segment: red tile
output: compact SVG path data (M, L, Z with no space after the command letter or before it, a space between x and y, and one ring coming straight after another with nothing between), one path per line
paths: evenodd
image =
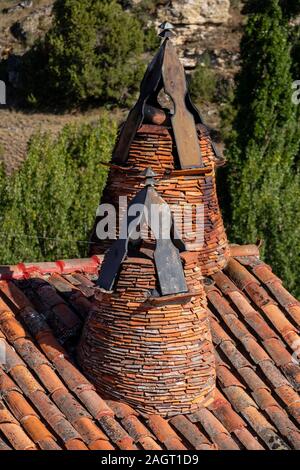
M138 450L137 446L135 445L133 441L129 436L126 436L120 440L116 442L117 447L121 450L131 451L134 450Z
M264 344L265 348L270 355L272 359L273 359L277 366L282 366L287 364L291 362L292 360L291 354L289 353L283 344L279 339L275 338L271 338L269 339L264 341Z
M239 448L235 441L231 437L229 433L223 425L208 409L203 408L192 415L191 414L191 419L195 422L199 422L209 436L219 449L224 450L238 450Z
M234 408L234 409L240 413L242 413L244 409L251 407L257 408L256 404L253 400L242 388L238 387L228 387L224 389L224 393L227 397Z
M236 284L239 289L243 290L249 285L253 283L258 285L258 282L254 276L243 266L237 261L235 259L231 258L230 258L225 270L229 275L230 279Z
M224 341L220 346L220 348L229 360L234 367L238 370L244 367L251 366L250 362L243 356L233 343L229 341Z
M263 306L275 304L275 302L269 295L263 287L262 287L257 283L253 283L246 286L245 289L248 295L255 304L259 307L263 307Z
M52 435L42 422L35 416L24 416L26 417L22 418L21 423L26 432L35 443L37 444L41 441L45 441L49 439L53 439Z
M293 320L299 325L300 325L300 307L298 306L290 306L289 308L288 306L288 311Z
M252 367L244 367L239 369L239 373L244 380L245 384L246 383L248 388L255 391L256 390L262 388L268 390L269 390L268 387L262 380Z
M99 441L108 441L107 437L91 419L84 416L76 420L76 428L78 432L79 432L83 440L88 446L93 445L94 442Z
M144 450L151 450L155 451L158 450L162 450L162 447L152 438L147 436L142 438L141 437L140 443Z
M232 342L233 344L233 341L220 325L211 315L210 317L210 323L213 340L214 344L218 345L225 341L226 342Z
M0 436L0 451L7 451L12 450L12 449ZM1 267L0 269L0 277L1 275Z
M6 342L5 349L5 370L8 372L17 366L22 366L26 367L26 366L24 362L11 346L7 343Z
M89 449L92 450L96 451L97 450L115 450L115 449L108 441L102 440L98 440L89 445Z
M23 417L33 416L38 417L37 413L34 410L28 402L21 393L16 391L12 390L5 394L5 402L8 407L12 413L19 422Z
M221 434L216 435L214 438L215 442L218 447L219 450L224 451L228 450L229 451L235 451L240 450L240 448L236 442L232 439L232 437L226 434L221 433Z
M76 451L88 450L88 447L79 439L71 439L65 443L67 450Z
M259 257L260 254L258 245L250 244L248 245L230 245L230 253L232 257L233 257L254 256Z
M13 342L19 338L25 338L27 335L25 330L21 324L15 319L13 314L8 311L4 313L1 313L0 318L0 328L3 333L7 339L11 342Z
M299 403L295 403L295 404L290 405L288 410L292 417L300 424L300 405Z
M275 389L277 395L278 395L285 404L288 407L294 404L299 404L300 407L300 397L298 393L289 385L283 385Z
M168 450L172 450L183 451L188 449L185 446L178 437L169 436L165 441L164 444Z
M60 331L61 330L66 330L75 331L80 327L81 323L80 319L79 318L66 304L62 303L58 305L56 305L52 308L53 314L54 312L56 327L58 327Z
M292 363L292 362L283 366L282 365L282 370L285 376L286 376L290 383L296 390L300 390L300 368L298 364L297 364Z
M249 353L255 364L259 364L260 362L269 360L270 358L266 351L265 351L255 339L254 337L248 337L244 339L243 344L248 353Z
M96 256L91 257L93 258L66 260L61 260L56 262L60 267L63 274L78 272L82 272L96 274L98 271L100 262L100 258Z
M287 336L289 332L295 332L296 330L279 308L278 306L271 304L263 306L263 310L266 315L280 334L288 341L288 337ZM294 340L300 339L298 335L295 335ZM293 343L289 344L291 347Z
M265 450L264 448L258 441L249 431L248 429L244 428L240 429L238 429L234 431L234 433L239 440L244 446L247 450Z
M227 276L222 272L218 272L212 276L213 280L214 280L216 285L224 294L228 294L230 292L236 291L238 290L235 284L230 280L228 276Z
M106 400L106 402L110 409L112 409L116 416L116 417L121 419L126 418L129 416L133 415L137 416L138 414L137 412L133 410L130 406L122 402L121 402L114 400Z
M99 418L99 422L103 430L108 437L121 448L119 445L120 442L125 442L127 438L129 442L133 442L132 439L125 431L120 425L113 417L104 415Z
M7 422L0 424L0 429L4 435L10 443L15 450L37 450L37 447L25 433L20 426L20 425Z
M260 367L263 372L273 387L277 389L279 387L286 385L290 385L286 378L283 375L280 371L274 364L271 360L267 361L264 361L260 363Z
M40 347L46 356L50 361L54 361L57 357L65 354L65 350L64 349L58 342L53 335L53 333L48 331L49 332L43 332L37 335L36 339Z
M70 423L75 427L78 420L79 420L83 417L91 417L90 415L83 407L71 394L67 389L59 389L52 394L52 398L54 402L67 418Z
M73 441L77 441L75 443L76 446L78 439L81 443L80 435L79 434L54 403L47 397L45 393L37 391L31 396L31 400L43 418L61 439L65 443L67 448L69 448L69 442L71 442L70 446L73 447ZM80 446L82 444L77 444Z
M122 421L122 425L124 428L128 433L134 440L136 442L140 441L143 438L147 436L151 437L151 433L150 432L141 422L136 416L132 415L125 418Z
M39 350L34 344L32 340L27 338L20 338L14 342L14 347L18 353L26 363L31 369L36 370L40 365L46 365L50 366L50 362L47 359Z
M46 364L41 365L35 369L35 371L41 382L48 392L52 394L58 390L63 390L66 392L67 390L65 386L56 373L50 366Z
M31 303L24 293L23 294L22 290L17 287L14 283L10 282L2 281L4 282L0 282L0 288L3 293L10 299L13 304L21 310L29 306L29 307L33 307ZM1 301L0 304L1 306Z
M258 405L263 411L267 408L273 406L278 406L277 402L276 401L267 389L259 389L252 393L252 395L254 399Z
M95 388L88 380L74 365L70 360L62 355L57 355L53 360L55 368L68 386L71 391L75 393L80 392L86 390L92 390Z
M233 410L229 402L224 399L221 394L217 393L216 399L210 407L209 409L212 411L217 418L227 430L230 434L238 429L243 429L246 425L245 421Z
M205 445L212 448L212 445L204 435L198 428L195 424L191 423L185 416L180 415L173 418L171 418L170 422L172 425L186 440L188 442L197 450L201 450L204 444Z
M171 437L177 439L178 439L178 436L165 419L158 415L151 415L149 416L148 417L148 425L160 442L164 443Z
M221 365L217 365L217 376L220 381L224 387L233 386L238 386L244 388L245 388L234 374L230 371L228 367Z
M300 448L300 433L299 429L294 425L285 412L278 406L270 406L266 411L272 421L275 425L281 435L282 436L287 439L294 449L299 450Z
M81 391L77 391L77 395L80 400L95 419L99 419L103 416L108 416L113 417L114 413L102 398L93 390L85 390Z
M62 450L62 449L57 443L57 442L53 440L55 439L49 438L45 440L40 440L38 444L41 450L49 451L53 451Z
M15 366L11 371L11 375L15 381L27 397L28 396L29 396L33 393L38 390L43 390L43 388L37 381L25 366Z

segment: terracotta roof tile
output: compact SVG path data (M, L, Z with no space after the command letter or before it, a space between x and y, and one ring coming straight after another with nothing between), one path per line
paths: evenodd
M265 449L251 433L247 428L243 428L239 429L236 429L234 432L239 441L240 441L247 450L263 450Z
M83 416L76 420L76 427L83 439L87 444L89 447L95 443L97 441L109 441L107 437L99 428L89 417Z
M18 421L14 419L12 415L4 406L0 400L0 430L10 443L14 449L19 450L37 450L37 447L24 431Z
M102 415L98 420L102 428L106 434L112 441L114 443L121 449L126 450L125 443L131 447L126 449L130 450L134 447L133 444L133 440L115 419L111 416L106 415Z
M216 354L218 385L214 401L208 406L188 416L179 415L167 420L158 415L144 417L124 402L99 396L90 382L79 370L75 362L74 347L82 320L94 307L94 280L101 257L91 261L83 260L22 266L11 270L13 278L5 274L6 280L0 280L0 341L5 345L6 359L4 370L0 370L0 448L99 450L106 449L144 449L148 450L171 449L274 449L299 448L300 398L298 393L300 381L299 366L293 361L291 345L298 337L300 307L297 301L285 290L280 281L256 255L251 254L252 247L237 247L231 252L240 255L231 260L226 271L213 276L213 284L207 287L211 328Z
M136 416L132 415L122 419L122 424L124 428L133 439L136 442L138 442L145 437L153 437L152 433L146 428Z
M207 450L209 449L214 450L215 446L211 443L199 429L198 427L187 419L187 417L179 415L173 418L171 418L170 422L172 425L186 440L192 444L195 449L200 450Z
M34 442L43 450L47 450L51 449L55 450L59 450L60 448L56 443L54 436L50 433L42 422L35 416L24 416L20 421L27 433Z
M147 420L150 428L159 441L160 441L165 445L167 449L178 450L186 450L185 446L182 444L181 440L165 419L158 415L150 415Z
M3 440L1 436L0 437L0 451L5 451L12 450L10 446Z
M138 413L131 407L129 405L122 402L119 402L115 400L106 400L106 403L115 414L117 418L122 418L120 419L126 418L133 415L138 417Z
M208 409L202 408L202 409L192 414L189 418L195 423L200 423L203 428L220 450L239 450L240 447L238 445L232 438L229 432L223 425Z
M140 439L140 443L143 449L146 450L154 450L152 451L158 450L162 450L162 447L152 438L147 436Z
M218 419L229 432L230 433L234 432L239 429L245 428L246 426L245 422L233 409L229 402L219 393L217 393L216 398L212 405L211 404L209 408Z

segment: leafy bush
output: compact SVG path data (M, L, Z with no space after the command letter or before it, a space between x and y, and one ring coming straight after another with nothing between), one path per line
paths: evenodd
M128 12L123 10L120 4L115 0L57 0L54 4L54 23L52 28L46 35L45 39L36 43L25 59L24 72L24 85L26 96L31 97L31 102L34 96L39 103L51 102L56 104L72 106L92 101L121 103L126 104L131 96L136 92L142 75L144 66L140 56L149 46L149 42L144 33L140 21Z
M33 261L52 260L60 258L85 256L88 251L88 235L92 227L100 194L105 183L107 170L100 162L108 162L110 157L116 133L116 125L104 116L97 125L67 126L55 140L47 134L36 134L29 143L27 158L20 169L10 179L2 174L0 188L1 203L0 212L1 228L0 263L14 263L22 261Z
M245 31L241 46L242 69L239 79L234 104L236 112L230 137L227 156L229 163L227 173L226 186L228 190L226 202L229 206L229 212L225 210L231 241L240 243L255 242L259 237L265 240L264 256L280 277L285 280L289 288L299 295L300 257L300 177L296 162L299 151L300 133L297 107L292 102L292 74L291 47L288 20L283 14L278 0L267 0L253 5Z
M204 102L213 102L215 98L217 86L217 79L215 71L207 64L198 64L195 69L190 79L189 89L192 99L199 103Z

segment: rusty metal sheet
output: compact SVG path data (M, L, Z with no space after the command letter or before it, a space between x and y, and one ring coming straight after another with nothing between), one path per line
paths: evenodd
M198 140L195 122L193 114L187 109L185 100L187 93L187 87L184 69L170 40L166 39L166 44L162 72L165 92L170 96L174 104L174 113L171 118L172 125L180 163L182 169L199 167L203 167L201 152Z
M144 118L144 108L147 100L157 89L161 81L162 64L166 42L163 42L159 50L149 65L140 86L140 95L137 102L130 112L127 119L122 128L113 153L112 162L125 163L127 159L130 146Z
M138 225L143 226L148 224L156 240L156 245L153 256L154 258L160 291L162 295L167 295L187 292L187 287L182 264L179 253L179 249L184 249L184 245L179 238L177 233L172 214L168 206L154 188L154 174L150 168L142 173L146 185L132 200L128 207L127 216L124 222L122 233L126 234L126 238L119 238L111 247L105 256L97 283L98 287L110 292L114 288L123 262L127 256L129 245L132 241L132 235ZM150 216L153 206L156 211L161 212L161 217L169 217L168 223L164 231L160 223L162 219L158 219L159 223L158 226L153 226ZM129 216L131 207L136 204L142 205L144 209L138 216ZM134 240L135 249L139 250L141 240Z

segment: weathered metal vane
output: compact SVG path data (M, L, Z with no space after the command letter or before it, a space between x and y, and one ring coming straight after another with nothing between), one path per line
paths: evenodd
M195 168L199 168L203 167L203 163L195 124L204 123L197 109L192 102L188 91L185 72L174 47L171 40L173 34L173 27L169 22L165 22L160 26L161 30L162 43L157 53L149 65L147 69L141 84L139 97L137 102L131 110L125 123L122 128L113 153L113 163L121 164L125 164L127 160L130 147L135 136L144 119L146 105L157 105L157 97L160 90L164 89L165 93L170 97L174 105L174 112L171 116L171 123L172 127L181 169ZM217 155L215 147L213 152Z
M118 275L122 263L125 259L130 249L138 252L142 241L141 235L144 227L148 226L155 238L156 243L153 252L153 258L155 263L160 295L166 295L177 294L187 292L187 287L179 251L185 251L185 245L180 239L176 231L174 220L169 207L157 192L154 187L154 174L150 167L140 175L145 178L145 187L137 193L128 207L127 216L124 220L121 232L122 236L117 240L114 243L105 255L97 284L101 288L107 291L112 291L117 281ZM134 204L141 208L138 215L131 215ZM151 220L155 211L155 221ZM139 227L139 236L137 237L137 227Z

